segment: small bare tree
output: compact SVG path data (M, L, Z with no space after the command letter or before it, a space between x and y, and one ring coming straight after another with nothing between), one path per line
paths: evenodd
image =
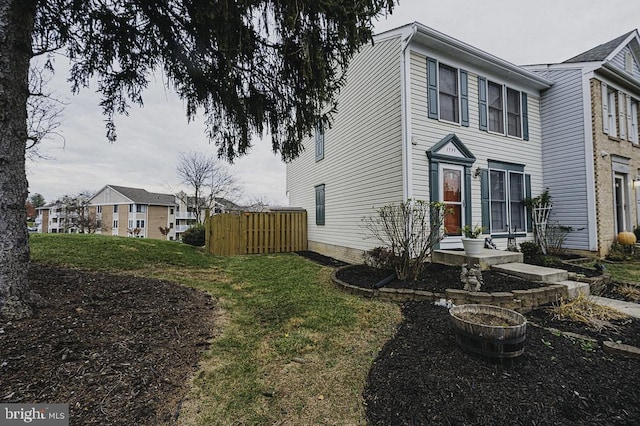
M83 191L78 194L73 196L65 195L60 201L61 205L64 210L63 227L65 233L70 230L75 230L80 233L95 233L99 228L104 231L109 229L105 228L100 228L98 219L95 214L89 212L89 207L90 191Z
M217 198L224 198L228 199L236 196L240 191L235 177L230 170L227 165L221 162L214 156L196 152L180 153L179 162L177 168L177 173L183 184L188 185L192 194L186 194L187 199L183 200L188 206L194 208L198 222L202 222L204 218L202 213L207 209L213 209Z
M448 211L443 202L428 202L410 199L403 203L386 205L376 210L377 215L363 218L363 227L369 231L371 236L381 242L385 247L389 249L395 261L393 262L398 279L411 281L416 280L422 269L434 246L444 238L444 219Z
M29 73L29 97L27 101L27 130L26 153L27 157L31 160L35 160L39 158L46 158L39 150L40 145L44 140L56 137L62 140L64 146L64 137L56 130L60 127L62 112L66 103L54 97L52 93L44 88L49 84L53 70L48 60L43 66L31 65Z

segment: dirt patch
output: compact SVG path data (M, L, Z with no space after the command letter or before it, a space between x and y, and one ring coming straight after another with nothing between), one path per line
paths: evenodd
M182 400L188 391L190 377L196 369L201 352L207 348L214 329L215 304L208 294L169 282L124 275L115 275L33 264L29 272L32 288L47 299L48 305L37 312L34 317L14 323L0 322L0 399L5 403L69 403L71 425L165 424L174 422Z

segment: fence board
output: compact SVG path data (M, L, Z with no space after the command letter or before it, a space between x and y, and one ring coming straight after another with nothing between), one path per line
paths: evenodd
M279 211L258 213L248 212L237 214L217 214L206 219L206 245L208 253L222 256L244 254L253 254L276 253L307 250L307 216L306 211Z

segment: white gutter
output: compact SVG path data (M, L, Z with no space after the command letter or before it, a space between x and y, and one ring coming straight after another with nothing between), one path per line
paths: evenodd
M417 31L417 27L415 23L411 26L411 33L402 40L401 51L401 109L402 143L403 190L403 202L413 197L412 176L412 155L411 132L411 117L410 112L411 96L410 81L410 58L407 54L407 50L411 42Z

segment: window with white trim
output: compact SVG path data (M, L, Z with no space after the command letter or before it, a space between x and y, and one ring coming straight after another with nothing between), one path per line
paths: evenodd
M315 157L316 161L322 160L324 157L325 133L323 124L319 123L316 127L315 136Z
M495 234L511 232L521 232L526 230L526 211L524 202L525 196L525 180L523 172L510 170L490 169L489 174L490 219L491 233Z
M500 133L504 133L504 107L502 85L489 81L488 84L488 105L489 131Z
M492 132L515 137L520 138L528 139L528 135L523 136L524 121L526 120L523 103L526 99L525 94L517 90L495 82L487 81L487 100L486 104L488 121L488 130ZM481 109L484 104L481 100ZM481 128L487 131L487 128ZM478 83L483 85L483 82Z
M325 225L325 186L326 185L323 184L315 186L315 196L316 218L316 225L322 226Z
M136 228L140 228L141 229L145 227L145 221L143 220L136 220Z
M607 115L609 135L613 137L617 137L617 123L616 119L617 115L617 106L616 95L615 91L609 90L608 89L606 103L607 101Z
M639 104L637 100L631 98L628 105L629 107L629 130L628 128L629 135L629 139L634 145L639 143L638 115L639 109Z
M440 119L452 122L459 123L459 101L458 78L458 70L445 64L439 63L438 76L439 107Z
M509 136L520 137L522 136L522 131L521 96L520 92L516 90L507 87L506 91L507 93L507 133Z
M117 229L118 227L118 220L113 220L113 229Z

